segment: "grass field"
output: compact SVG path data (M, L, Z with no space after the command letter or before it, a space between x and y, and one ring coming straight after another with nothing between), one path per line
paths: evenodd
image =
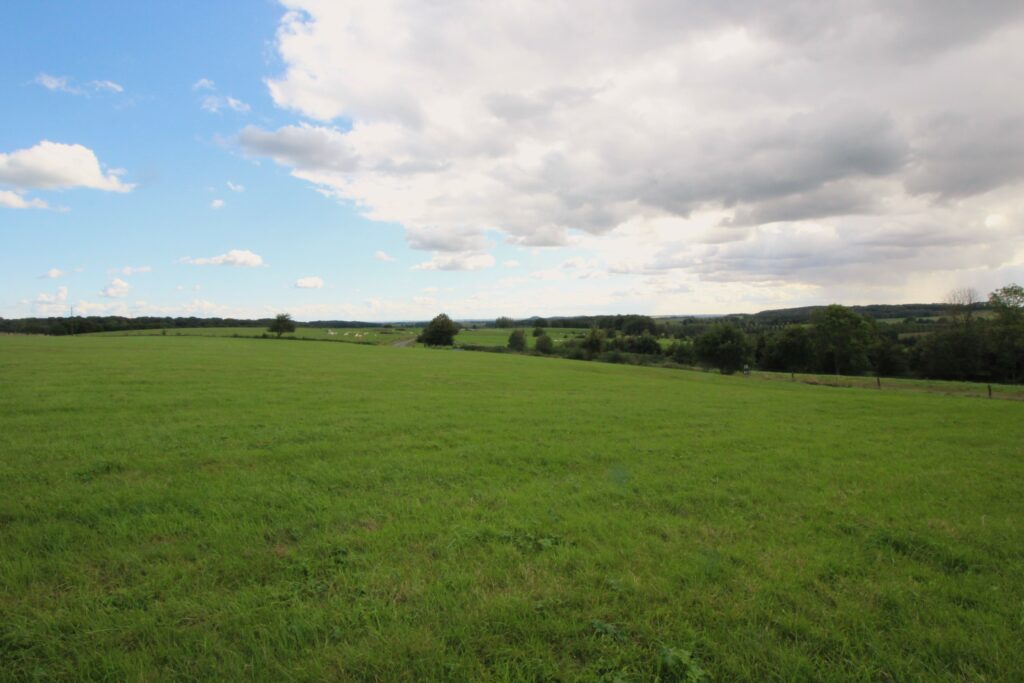
M477 329L462 329L455 338L456 345L470 345L494 347L506 346L513 329L503 328L481 328ZM581 334L585 334L586 330L563 328L546 328L545 332L556 344ZM532 328L523 328L526 336L527 346L530 350L535 347L536 338L532 334Z
M289 333L287 337L382 345L413 341L420 332L419 328L383 328L379 327L357 328L332 328L298 327L294 333ZM261 337L265 334L274 336L263 327L205 327L203 328L169 328L165 331L161 329L134 330L94 333L88 336L196 336L219 337Z
M1024 404L918 393L833 388L701 373L501 354L189 336L6 337L0 347L0 680L488 680L645 681L656 680L787 681L1020 681L1024 673Z

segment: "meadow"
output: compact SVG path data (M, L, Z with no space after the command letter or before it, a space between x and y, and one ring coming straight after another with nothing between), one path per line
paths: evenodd
M507 347L510 336L514 329L506 328L468 328L460 331L455 338L455 345L460 346L470 345L475 346L498 347ZM566 328L545 328L544 332L557 344L571 338L584 336L588 330ZM519 328L524 330L528 349L534 349L536 340L532 328Z
M0 337L0 680L701 681L1020 681L1024 675L1024 403L912 392L880 391L518 355L186 335Z
M287 334L289 338L321 340L380 345L413 343L421 328L403 327L329 328L300 326L292 333ZM252 337L275 336L264 327L207 327L130 330L95 333L88 336L195 336L218 337Z

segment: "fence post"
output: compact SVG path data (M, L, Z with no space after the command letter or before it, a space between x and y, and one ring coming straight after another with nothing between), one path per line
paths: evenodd
M876 381L877 387L880 391L881 389L880 376L876 376Z
M992 388L991 384L988 384L988 398L991 399L992 399Z

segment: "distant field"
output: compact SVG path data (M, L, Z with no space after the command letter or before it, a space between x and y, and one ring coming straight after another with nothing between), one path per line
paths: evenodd
M514 330L506 328L482 328L478 329L462 329L455 338L456 345L501 346L507 346L509 337ZM579 334L586 334L586 330L563 328L545 328L545 332L556 344ZM523 328L526 335L528 348L535 348L535 338L532 333L534 328Z
M0 338L0 680L694 681L844 681L1020 681L1024 667L1024 404L923 393L831 388L791 382L504 354L176 335Z
M298 327L295 332L285 336L294 337L371 344L386 344L414 340L421 330L417 328L328 328ZM95 333L89 336L199 336L222 337L260 337L264 335L275 336L262 327L204 327L202 328L176 328L120 331Z

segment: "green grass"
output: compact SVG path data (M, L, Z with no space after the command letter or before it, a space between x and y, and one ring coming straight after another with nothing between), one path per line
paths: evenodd
M775 372L754 370L749 374L752 379L780 381L794 381L812 384L846 388L879 389L886 391L904 391L923 392L980 398L988 398L988 387L992 388L992 398L1000 399L1024 400L1024 385L989 384L985 383L885 377L878 380L873 376L857 376L824 374Z
M1024 672L1024 406L1016 402L755 381L721 375L500 354L188 336L48 338L8 336L0 345L0 680L685 680L685 664L720 681L1020 681Z
M502 328L482 328L478 329L462 329L454 339L457 346L467 345L486 346L490 347L507 346L509 337L514 329ZM563 328L545 328L545 332L557 344L580 334L586 334L586 330ZM536 338L532 335L533 328L523 328L525 333L528 349L534 349Z
M382 345L412 342L421 330L417 328L382 328L378 327L360 328L332 328L298 327L295 332L284 335L290 338L313 339L344 342ZM204 327L202 328L180 328L133 330L93 333L87 336L196 336L219 337L261 337L266 334L272 336L264 327Z

